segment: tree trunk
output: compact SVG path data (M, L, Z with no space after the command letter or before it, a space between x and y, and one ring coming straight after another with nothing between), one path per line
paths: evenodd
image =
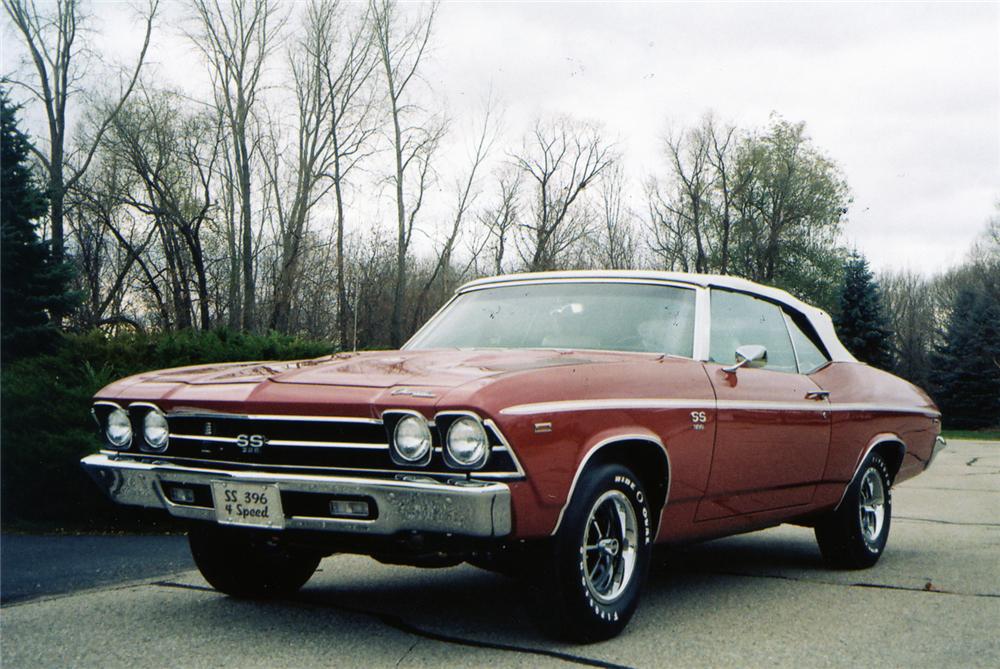
M405 297L407 272L405 264L407 247L406 221L404 203L403 173L401 135L399 120L399 112L394 99L392 111L394 130L396 169L396 192L398 227L396 267L396 278L390 331L391 343L393 347L399 347L402 343L402 330L403 302Z

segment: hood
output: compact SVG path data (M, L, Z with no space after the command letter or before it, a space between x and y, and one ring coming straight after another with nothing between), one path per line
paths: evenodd
M277 383L384 388L396 386L455 387L484 377L548 367L616 362L625 359L634 359L635 354L588 351L582 352L527 349L469 350L446 349L418 351L387 351L339 354L318 359L287 362L259 362L188 367L145 374L142 380L165 383L204 384L259 383L266 380Z

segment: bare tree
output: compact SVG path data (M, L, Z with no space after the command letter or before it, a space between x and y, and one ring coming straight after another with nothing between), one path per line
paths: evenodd
M409 101L408 89L414 80L427 48L437 9L436 4L408 25L403 23L396 3L392 0L370 0L375 40L382 66L392 129L391 134L395 163L395 169L391 179L395 188L397 231L395 285L390 330L392 346L400 346L403 338L403 310L407 284L407 256L417 215L420 211L429 182L431 158L444 133L444 123L431 120L422 126L410 119L418 109ZM411 184L413 192L407 196L407 176L414 172L416 184Z
M219 157L219 136L221 129L210 114L182 115L178 96L167 92L150 92L144 89L141 96L129 104L116 120L106 142L114 157L127 163L141 185L140 192L125 198L126 203L151 218L157 224L171 283L171 295L174 301L176 323L178 327L191 327L195 309L189 284L194 283L198 301L198 312L201 329L211 328L210 297L202 230L213 208L213 177L216 173L215 164Z
M521 184L519 172L508 170L500 173L497 184L499 198L497 202L481 211L477 218L485 234L483 245L488 247L491 257L491 268L496 275L504 272L504 263L508 244L512 243L511 237L518 222ZM479 257L477 252L473 257Z
M932 368L931 356L940 326L936 312L935 296L928 279L911 271L881 273L877 282L880 288L891 334L892 347L896 354L896 362L894 372L915 383L927 386Z
M134 66L115 101L101 112L93 135L76 155L66 155L67 119L71 111L68 104L87 72L80 57L85 47L80 41L83 18L77 0L58 0L54 3L44 3L41 8L34 0L3 0L4 7L25 42L35 71L35 82L12 81L24 88L42 104L47 119L49 148L47 155L32 147L47 174L53 256L58 263L65 255L64 209L66 194L81 178L89 167L102 137L133 91L146 57L159 0L151 0L144 16L145 32L143 44Z
M256 297L254 271L253 195L252 179L254 156L257 147L252 134L253 112L260 103L261 81L265 65L275 46L276 38L285 20L269 0L233 0L223 3L218 0L192 0L199 28L190 38L205 55L213 81L216 106L226 124L231 144L235 191L239 202L239 225L242 280L242 325L247 331L255 328Z
M153 314L157 327L166 328L172 326L169 310L157 283L157 270L151 266L149 254L157 229L156 225L147 225L144 216L137 220L136 211L128 205L129 195L136 187L137 179L126 163L109 152L107 136L98 151L93 166L66 196L75 217L71 230L77 247L76 261L81 270L78 274L85 296L83 308L75 317L81 327L95 327L118 322L138 323ZM131 303L134 307L129 315L124 311Z
M289 52L290 68L297 107L297 129L290 188L286 190L286 186L278 172L282 162L276 139L272 140L273 156L264 163L273 193L279 228L280 255L269 327L281 331L288 331L294 289L298 279L309 215L314 206L332 185L320 186L333 168L335 147L328 126L333 104L332 93L327 84L333 52L333 40L339 17L338 4L334 2L313 2L307 7L301 37Z
M650 214L653 220L657 253L672 265L676 262L685 271L708 272L709 258L706 239L710 211L709 194L713 181L710 159L711 139L703 126L679 132L666 138L664 147L670 170L668 180L662 185L654 181L647 186Z
M567 118L560 118L550 123L536 122L533 130L524 141L521 153L512 156L513 162L534 184L533 222L519 224L527 232L521 254L530 272L555 268L561 254L587 233L583 217L575 216L574 205L585 189L616 161L616 155L612 146L603 140L596 126L575 122Z
M437 253L433 268L425 280L415 301L410 330L414 331L424 318L429 294L435 282L446 274L451 265L452 256L466 217L480 193L477 187L478 175L491 150L497 135L497 129L493 121L494 114L491 101L487 100L481 128L474 145L470 168L464 179L456 182L454 212L450 229L441 247Z
M331 174L336 208L336 248L337 322L340 345L346 346L350 318L345 265L345 230L346 222L345 189L349 177L356 167L372 154L371 141L378 128L375 117L376 106L373 88L369 85L374 70L378 63L372 40L371 11L361 16L353 30L347 34L346 40L336 40L332 35L329 40L335 43L333 56L323 69L330 98L328 129L332 144L333 161ZM336 33L340 26L330 26Z
M601 228L596 238L598 243L597 264L607 269L633 269L639 265L637 257L638 246L635 236L635 214L626 202L627 189L624 171L620 165L615 165L608 172L606 177L602 182L600 192Z
M736 131L735 126L718 126L712 117L708 115L703 126L709 139L708 161L714 172L713 190L717 193L715 219L717 246L714 255L718 257L716 269L719 273L725 275L729 273L733 230L738 221L734 202L742 193L754 175L753 166L738 172L732 168L730 164L735 143Z

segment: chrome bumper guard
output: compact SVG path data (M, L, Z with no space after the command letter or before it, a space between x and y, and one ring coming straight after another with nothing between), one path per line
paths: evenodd
M945 439L939 435L935 439L934 446L930 457L925 468L930 466L941 451L947 447L947 443Z
M441 481L430 479L369 479L341 476L292 475L272 472L237 472L115 459L102 454L86 456L80 464L113 501L121 504L166 509L172 516L194 520L216 521L216 509L175 503L165 496L163 483L209 485L214 481L276 484L281 491L369 497L376 501L378 516L371 520L364 519L288 516L285 520L285 529L320 530L347 533L389 535L402 531L433 532L475 537L503 537L511 532L511 505L509 487L503 483L472 480L458 477Z

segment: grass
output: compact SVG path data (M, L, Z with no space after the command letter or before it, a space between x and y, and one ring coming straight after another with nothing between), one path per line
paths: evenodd
M943 430L942 435L946 440L950 440L954 439L959 440L997 441L1000 441L1000 429L988 429L984 430Z

